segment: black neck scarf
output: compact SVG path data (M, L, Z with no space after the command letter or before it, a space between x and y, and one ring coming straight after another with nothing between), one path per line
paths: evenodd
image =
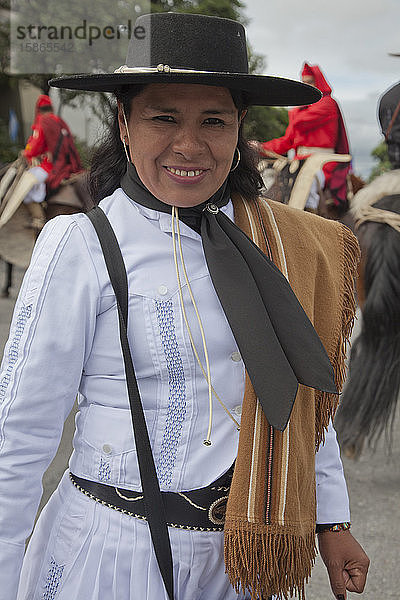
M333 369L328 356L317 334L286 279L269 258L219 209L228 203L230 196L229 187L226 180L219 190L206 202L194 207L178 209L179 219L201 235L204 252L211 279L236 341L252 384L268 421L274 428L283 431L288 423L299 383L329 393L337 393ZM155 198L141 181L134 166L130 162L121 182L122 190L136 202L148 208L171 214L172 207Z

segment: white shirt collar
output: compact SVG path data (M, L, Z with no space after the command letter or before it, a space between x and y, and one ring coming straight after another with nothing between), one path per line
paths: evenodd
M149 220L158 221L160 230L170 234L172 231L171 215L157 210L146 207L138 203L131 198L121 189L121 191L124 195L138 211L144 217ZM180 231L181 235L195 239L200 239L200 235L184 223L180 221ZM225 206L220 209L225 214L233 221L234 217L233 202L230 200Z

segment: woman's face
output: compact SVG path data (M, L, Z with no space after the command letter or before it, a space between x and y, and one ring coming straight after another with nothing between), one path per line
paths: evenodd
M315 79L313 76L309 75L303 75L302 78L303 83L305 83L313 86L316 87L315 84Z
M237 143L239 126L238 111L227 88L192 84L149 84L140 94L133 98L128 123L128 130L131 158L141 180L154 196L166 204L182 207L195 206L205 201L217 191L226 178L231 168ZM120 127L122 139L126 135L126 131L120 107Z

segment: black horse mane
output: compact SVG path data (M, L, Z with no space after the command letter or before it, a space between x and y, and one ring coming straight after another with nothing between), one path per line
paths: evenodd
M341 447L355 457L359 456L365 441L374 450L381 435L385 434L386 446L390 453L392 445L393 426L400 385L400 233L387 224L367 222L360 226L358 234L363 256L364 266L365 303L362 310L362 329L351 350L348 379L342 396L335 423ZM400 213L400 194L385 197L375 203L373 207Z

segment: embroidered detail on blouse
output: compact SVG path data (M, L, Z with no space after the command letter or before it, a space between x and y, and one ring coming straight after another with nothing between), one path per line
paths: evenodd
M16 319L16 328L14 336L8 350L8 365L0 382L0 403L4 400L14 367L18 359L20 341L24 331L27 320L30 318L32 311L32 304L22 307Z
M55 598L59 585L61 579L63 574L64 566L57 564L55 560L51 558L49 571L48 572L44 592L42 596L42 600L52 600Z
M164 301L155 300L157 316L163 349L165 354L169 386L169 400L166 424L161 446L160 455L157 467L159 481L165 485L170 485L172 480L172 473L175 466L178 446L186 413L186 385L183 364L178 345L175 328L173 306L172 300Z
M105 461L101 456L100 460L98 473L98 477L100 481L110 481L111 477L111 469L110 465L108 461Z

